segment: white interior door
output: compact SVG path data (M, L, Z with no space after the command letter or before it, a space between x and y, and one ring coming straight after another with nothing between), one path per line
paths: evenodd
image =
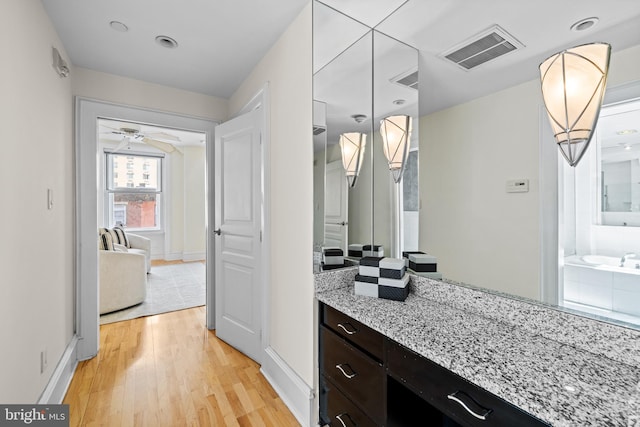
M261 300L262 296L261 251L262 194L261 189L261 156L262 110L255 110L219 125L216 130L215 143L215 228L215 301L216 335L254 360L261 362Z
M325 226L324 247L340 247L347 255L348 225L348 191L347 182L344 169L341 160L327 163L325 179Z

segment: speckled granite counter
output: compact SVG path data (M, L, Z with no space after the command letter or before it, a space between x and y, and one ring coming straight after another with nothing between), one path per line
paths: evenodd
M353 281L357 268L319 273L315 276L316 298L380 332L399 343L539 418L557 426L640 426L640 331L633 330L584 318L547 307L443 282L412 276L411 293L404 303L355 295L353 291Z

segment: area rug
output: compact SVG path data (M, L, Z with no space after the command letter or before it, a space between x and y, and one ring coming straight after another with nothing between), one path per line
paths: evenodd
M147 276L147 295L144 302L130 308L100 316L100 324L105 324L147 316L199 306L205 305L206 293L205 264L201 262L186 263L156 266L151 267L151 271Z

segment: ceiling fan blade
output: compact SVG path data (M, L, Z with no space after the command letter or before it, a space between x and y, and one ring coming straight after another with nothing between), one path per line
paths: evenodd
M168 141L179 142L181 141L179 137L170 134L165 132L152 132L150 133L145 133L145 136L158 140L163 140Z
M119 128L114 127L101 123L99 125L100 128L108 129L109 131L113 131L113 133L118 133L122 134L123 133L121 129Z
M170 153L176 150L176 147L169 143L146 137L142 139L144 143L159 149L167 153Z
M118 145L111 153L115 153L120 152L123 148L129 144L129 140L127 137L123 137L119 144Z

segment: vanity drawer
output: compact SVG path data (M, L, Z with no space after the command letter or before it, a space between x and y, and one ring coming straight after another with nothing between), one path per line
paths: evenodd
M390 340L387 346L387 367L390 375L396 378L403 384L415 392L423 399L462 425L472 427L478 426L507 427L547 426L549 425L496 396L465 380L452 372ZM484 418L483 420L471 414L471 411ZM467 406L469 410L465 409L463 405Z
M349 344L343 339L327 328L323 326L320 335L322 352L320 356L320 365L321 373L334 384L366 413L375 420L384 420L384 397L385 377L384 370L381 364L374 361L359 350Z
M323 324L338 334L347 339L361 349L373 356L380 362L383 356L383 348L384 336L376 331L351 318L347 315L324 304L323 305L322 315Z
M320 396L321 404L321 418L323 425L335 427L351 427L355 426L362 427L376 427L376 423L372 420L328 380L321 378Z

